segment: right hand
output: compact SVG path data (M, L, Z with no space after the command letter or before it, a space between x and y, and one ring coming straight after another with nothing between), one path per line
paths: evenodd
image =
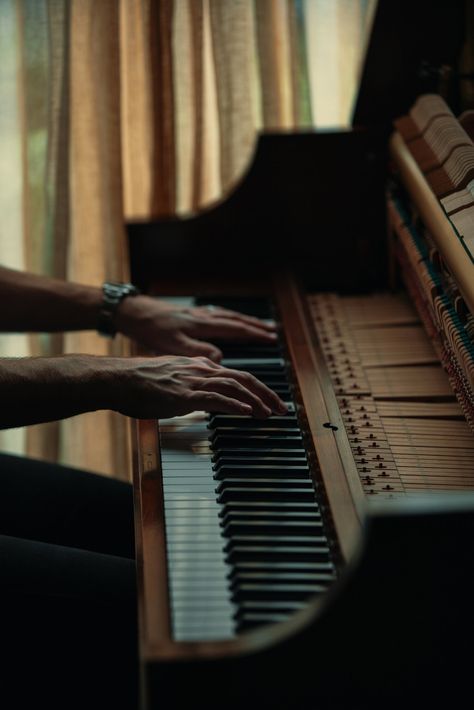
M182 415L198 410L249 415L259 418L265 418L273 414L286 414L286 407L279 397L251 374L223 367L205 357L162 356L158 357L123 358L114 360L113 377L112 385L114 389L112 409L134 418L165 418Z

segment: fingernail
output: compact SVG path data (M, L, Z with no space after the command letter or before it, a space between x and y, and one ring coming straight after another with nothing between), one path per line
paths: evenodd
M281 402L278 408L278 411L282 414L286 414L288 411L288 409L286 405L282 402Z
M241 404L241 411L246 414L252 414L253 410L251 405L243 404Z

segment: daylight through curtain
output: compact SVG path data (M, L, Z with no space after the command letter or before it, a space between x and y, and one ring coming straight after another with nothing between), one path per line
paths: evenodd
M259 130L296 130L348 125L361 60L375 5L374 0L123 0L0 0L0 262L8 266L98 285L105 279L128 279L125 219L148 218L171 214L188 215L225 197L248 168ZM126 420L102 411L58 423L0 433L0 447L128 478ZM111 343L92 332L50 336L0 336L0 355L54 354L77 351L101 354L125 352L121 340Z

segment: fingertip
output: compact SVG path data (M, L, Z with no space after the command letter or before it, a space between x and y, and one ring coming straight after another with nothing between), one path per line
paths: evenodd
M252 415L253 411L251 405L240 403L240 409L244 415L245 414Z
M266 419L272 415L272 410L268 407L265 404L257 409L256 408L253 410L253 414L256 418L261 419Z

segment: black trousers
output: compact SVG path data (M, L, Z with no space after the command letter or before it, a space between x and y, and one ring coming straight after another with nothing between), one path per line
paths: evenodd
M43 706L50 708L136 708L138 677L136 580L134 554L132 489L129 484L82 471L15 456L0 455L0 668L0 702L9 709Z

